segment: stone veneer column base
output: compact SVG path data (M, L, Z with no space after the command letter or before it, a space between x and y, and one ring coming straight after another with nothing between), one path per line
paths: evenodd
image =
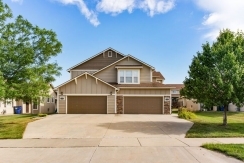
M164 99L164 114L171 114L170 107L170 101L165 101L165 98L170 99L170 96L165 96Z
M117 96L117 114L123 114L123 96Z

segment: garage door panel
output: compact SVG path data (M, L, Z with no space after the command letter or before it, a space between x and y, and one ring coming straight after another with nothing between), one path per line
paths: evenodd
M106 114L107 112L107 97L105 96L68 96L67 106L68 112L68 114Z
M162 97L124 97L124 113L127 114L162 114Z

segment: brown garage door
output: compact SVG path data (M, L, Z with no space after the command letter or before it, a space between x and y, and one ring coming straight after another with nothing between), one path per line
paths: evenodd
M127 114L162 114L162 97L124 97L124 113Z
M68 114L106 114L107 112L107 97L105 96L68 96L67 106Z

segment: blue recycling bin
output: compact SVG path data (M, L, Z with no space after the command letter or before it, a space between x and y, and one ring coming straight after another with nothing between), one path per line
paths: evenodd
M22 106L14 106L14 114L22 114Z
M221 106L220 111L224 111L224 106Z

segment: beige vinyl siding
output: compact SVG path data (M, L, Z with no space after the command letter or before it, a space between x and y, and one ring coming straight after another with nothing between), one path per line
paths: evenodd
M60 93L63 92L63 94L95 94L93 95L100 94L107 94L109 95L111 91L114 95L115 90L114 88L98 80L96 84L96 79L92 77L89 75L87 75L87 80L85 75L78 78L77 79L77 83L76 85L75 80L72 81L59 88L59 91Z
M110 114L114 114L115 112L115 96L113 95L109 95L111 96L107 96L107 113Z
M118 93L119 94L126 94L141 95L169 95L170 93L170 89L120 89Z
M96 72L96 70L92 71L86 71L80 70L82 71L73 71L69 72L71 73L71 79L72 79L86 72L90 74L94 74L92 73Z
M81 71L72 71L70 72L71 74L71 79L85 72Z
M65 114L66 112L66 104L67 96L65 96L65 100L59 100L59 109L58 113Z
M72 69L73 70L85 69L90 70L97 69L97 70L101 69L105 67L122 58L124 57L118 53L117 54L117 58L116 56L116 52L115 52L111 50L105 51L107 52L102 53L94 58L93 58L90 60ZM112 56L113 57L108 57L108 52L109 51L112 51Z
M141 65L143 64L139 62L132 58L126 58L121 61L95 74L95 76L96 76L101 79L107 82L112 83L117 83L117 69L114 67L117 65ZM142 69L140 69L140 82L142 83L149 82L151 81L150 76L151 71L150 70L151 68L145 65L144 64Z
M93 76L95 76L103 80L104 81L105 81L109 83L117 83L117 68L116 70L115 66L111 66L98 73Z

